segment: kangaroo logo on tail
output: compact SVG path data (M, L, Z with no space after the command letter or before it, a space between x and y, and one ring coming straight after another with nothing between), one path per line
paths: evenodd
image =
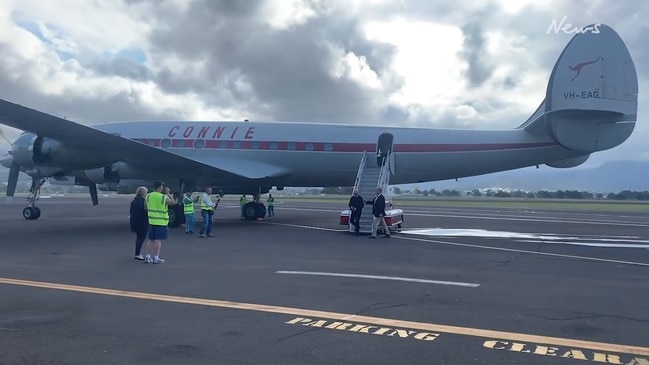
M597 60L584 62L569 67L570 70L576 72L576 75L569 81L572 81L578 77L583 67L590 65L599 61L602 59L601 56L596 59Z

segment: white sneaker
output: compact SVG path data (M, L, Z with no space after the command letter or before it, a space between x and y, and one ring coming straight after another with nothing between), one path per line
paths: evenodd
M146 259L144 257L141 253L140 255L135 255L134 259L137 260L141 261Z
M165 262L165 260L161 258L156 258L154 259L153 260L153 264L161 264Z
M154 260L150 257L146 257L145 259L145 263L152 263L153 261Z

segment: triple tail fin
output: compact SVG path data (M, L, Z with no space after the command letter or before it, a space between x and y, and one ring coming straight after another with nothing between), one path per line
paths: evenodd
M556 63L549 80L545 99L534 114L520 127L532 133L548 133L559 144L568 149L588 154L612 148L622 143L631 135L637 119L638 81L634 64L626 45L615 31L603 24L596 24L585 28L585 32L575 35L563 51Z

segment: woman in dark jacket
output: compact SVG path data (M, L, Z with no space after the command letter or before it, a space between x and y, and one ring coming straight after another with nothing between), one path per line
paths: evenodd
M145 207L145 198L148 192L147 187L139 187L136 192L136 196L132 201L130 207L130 223L131 231L136 233L135 254L135 260L144 260L144 257L141 253L141 249L146 238L148 229L148 216Z

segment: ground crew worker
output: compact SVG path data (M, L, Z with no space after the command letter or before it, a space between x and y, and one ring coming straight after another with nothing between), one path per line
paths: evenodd
M208 237L213 237L211 232L213 221L214 207L215 209L216 204L211 201L211 197L212 191L211 187L207 187L204 192L201 201L201 214L203 221L203 226L200 232L199 237L203 238Z
M274 216L274 198L270 193L267 200L268 210L268 216L270 217Z
M248 202L247 198L245 194L244 194L240 197L241 215L241 219L245 219L244 212L244 207Z
M168 187L164 187L164 184L160 181L156 181L153 185L154 191L147 194L145 204L147 212L149 226L147 248L147 254L145 258L145 263L150 263L159 264L166 261L159 257L161 249L161 241L168 239L168 226L169 220L168 211L168 207L177 204L173 196L172 196Z
M185 234L194 234L193 229L195 225L195 214L194 203L198 198L192 200L192 192L188 191L183 199L183 207L185 218Z

